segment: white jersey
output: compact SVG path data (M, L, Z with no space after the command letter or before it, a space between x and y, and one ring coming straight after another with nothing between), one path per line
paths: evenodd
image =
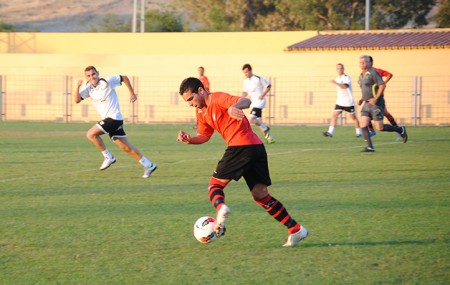
M353 106L355 105L354 96L353 98L352 87L351 78L348 74L344 74L342 75L337 77L335 81L340 84L344 84L348 85L348 88L340 88L339 86L335 86L337 87L337 94L336 105L345 106L343 107Z
M258 108L262 109L265 107L266 101L265 96L262 100L258 98L264 93L264 91L265 87L270 86L270 82L265 79L262 77L255 75L251 76L253 77L247 78L245 79L243 83L243 92L246 92L250 98L251 102L250 109L253 108Z
M82 99L85 99L91 96L94 107L96 108L102 119L109 118L116 120L123 120L122 113L121 115L120 108L118 98L115 88L121 85L121 75L117 75L99 79L97 87L94 87L91 83L87 83L84 89L79 92Z

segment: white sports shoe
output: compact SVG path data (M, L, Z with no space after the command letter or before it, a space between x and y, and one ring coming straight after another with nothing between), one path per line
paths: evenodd
M308 236L308 232L306 228L302 226L301 227L300 231L297 232L288 236L288 240L287 241L283 246L284 247L293 247L297 245L297 244Z
M142 177L143 178L147 178L151 176L151 175L157 168L156 164L152 163L150 167L144 167L144 173Z
M103 162L100 168L100 170L104 170L111 166L112 164L116 162L116 161L115 157L110 157L112 158L105 157Z
M226 221L229 216L230 212L230 210L228 206L224 204L222 204L216 214L216 224L215 229L217 237L220 237L224 235L226 230Z

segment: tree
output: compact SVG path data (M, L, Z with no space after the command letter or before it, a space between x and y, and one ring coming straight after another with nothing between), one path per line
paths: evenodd
M15 30L13 25L8 24L4 23L1 20L0 22L0 32L14 32Z
M269 31L300 30L334 30L363 29L365 24L365 0L176 0L183 7L190 25L201 31L256 31L260 30ZM372 0L371 15L372 28L379 29L400 28L411 22L414 27L420 27L427 24L426 16L435 3L435 0Z
M182 17L174 12L166 11L161 11L154 9L148 10L145 14L145 32L181 32L184 30L181 18Z
M129 22L120 18L119 16L113 14L109 14L101 18L99 24L97 25L98 26L88 30L88 32L128 32L131 30L131 26Z
M435 4L436 0L402 0L398 1L384 0L377 0L373 5L372 9L373 11L373 21L375 29L390 29L403 27L410 22L413 27L421 27L428 24L426 17Z
M440 28L449 28L450 26L450 0L444 0L439 3L439 9L436 15L435 14L435 18Z

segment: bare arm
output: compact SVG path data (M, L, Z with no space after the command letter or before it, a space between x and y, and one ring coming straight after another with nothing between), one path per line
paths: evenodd
M82 99L79 92L83 81L82 80L78 80L76 89L73 95L74 102L77 104L81 102L82 100Z
M343 84L339 83L334 80L331 80L331 84L332 83L336 85L342 89L346 89L350 86L347 84Z
M251 102L251 100L247 98L241 97L236 103L228 108L228 113L230 116L231 117L237 120L241 120L243 119L245 115L243 111L242 110L247 108L250 106Z
M386 77L384 81L386 85L389 81L390 81L393 76L392 72L391 74L390 72Z
M191 136L191 135L181 130L180 130L178 134L177 141L187 144L202 144L208 141L209 141L210 138L206 136L197 134L196 136L192 137Z
M136 101L137 99L137 97L132 86L131 85L129 78L125 75L121 75L122 81L128 89L130 94L130 102L132 103Z

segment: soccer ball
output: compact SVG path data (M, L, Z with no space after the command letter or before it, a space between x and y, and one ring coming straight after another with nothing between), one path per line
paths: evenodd
M208 243L216 240L217 238L214 228L216 221L214 218L207 216L203 216L196 221L193 228L193 233L195 237L199 242L204 243Z

